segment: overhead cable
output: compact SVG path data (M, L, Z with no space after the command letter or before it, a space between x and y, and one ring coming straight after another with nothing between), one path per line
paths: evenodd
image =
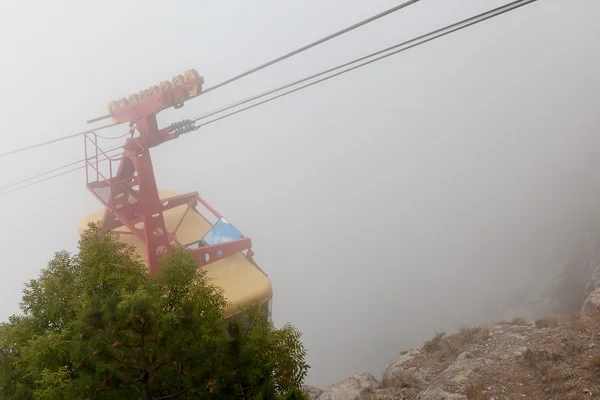
M420 0L410 0L357 23L344 29L338 31L323 38L306 45L302 47L249 70L206 89L201 92L201 95L217 89L270 66L274 64L282 61L316 46L356 29L376 20L407 7L419 1Z
M360 62L391 51L395 49L402 48L402 49L359 65L328 77L303 86L279 96L273 97L266 101L261 102L233 113L227 114L229 116L294 92L332 78L390 56L456 31L506 12L538 0L519 0L488 11L417 37L336 66L326 70L256 95L250 97L221 108L206 113L192 119L194 121L198 121L212 116L275 93L341 69ZM422 40L432 36L429 40ZM222 119L222 117L214 120L215 121Z
M201 94L205 94L245 77L291 57L332 39L356 29L409 6L421 0L409 0L403 3L336 32L293 51L235 76L202 91ZM122 123L113 123L88 130L75 133L33 145L13 150L6 152L0 153L0 158L10 155L26 151L31 149L77 137L91 132L116 126ZM88 121L88 123L95 122L109 118L110 114Z
M409 6L421 0L409 0L382 12L329 35L325 37L301 47L297 49L258 66L219 83L204 90L199 94L203 95L257 72L277 63L285 60L312 48L356 29ZM97 122L104 119L110 118L110 113L101 117L95 118L86 122L90 123ZM200 97L199 95L194 98Z
M70 167L74 166L81 163L84 163L88 160L84 158L61 166L29 177L0 187L0 196L7 193L23 188L30 186L33 184L39 183L55 177L61 176L67 173L73 172L77 170L82 169L86 166L85 164L75 168L56 174L44 179L39 180L27 185L20 186L12 190L4 191L6 189L13 187L22 183L30 181L41 177L64 169ZM105 153L107 154L113 152L122 148L121 146L107 150ZM98 161L101 162L105 161L108 159L106 157ZM119 157L121 154L115 156Z
M10 155L22 152L36 148L51 144L84 135L88 133L93 133L96 131L109 128L120 124L118 123L113 123L88 130L79 132L47 141L36 144L5 152L0 153L0 158Z
M195 129L205 126L266 103L306 88L328 80L359 68L373 63L444 36L495 17L537 1L539 0L518 0L513 2L475 16L433 31L429 33L358 59L334 68L327 70L330 72L355 63L358 61L367 59L390 50L395 49L397 50L354 66L278 95L211 120L196 126ZM250 99L255 99L265 96L310 79L311 77L294 82L296 83L283 86L253 97ZM198 121L215 114L251 101L247 99L230 106L197 118L193 121ZM6 192L0 193L0 196L18 189L26 187L85 167L85 165L54 176L19 187ZM312 78L328 73L324 72L311 76ZM65 164L62 168L69 166ZM29 180L35 177L25 179ZM13 186L13 184L7 186Z

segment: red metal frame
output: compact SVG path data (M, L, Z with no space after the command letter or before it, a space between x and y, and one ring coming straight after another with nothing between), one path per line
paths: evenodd
M156 115L161 111L170 107L180 107L189 96L188 91L196 86L199 93L203 83L202 77L186 81L181 85L112 111L111 116L118 122L128 122L139 130L139 136L128 138L123 147L124 151L118 158L110 157L98 147L96 133L85 134L86 170L86 186L106 207L101 227L122 234L134 234L146 247L149 272L154 275L158 272L160 258L171 250L171 245L176 244L182 245L177 238L177 231L188 212L200 203L219 219L220 215L194 192L160 200L149 149L180 136L174 126L158 129ZM239 240L201 247L191 250L198 265L202 266L239 252L247 251L246 256L252 261L251 239L243 236ZM187 208L173 232L167 232L162 212L186 204ZM99 167L100 155L108 160L108 177L101 172ZM94 151L92 156L87 153L90 142ZM117 230L125 225L130 232ZM119 162L118 170L114 171L112 165Z

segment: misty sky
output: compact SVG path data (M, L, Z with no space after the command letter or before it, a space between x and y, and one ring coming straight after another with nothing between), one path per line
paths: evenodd
M214 124L154 149L153 158L159 187L181 193L197 191L241 231L252 238L257 261L272 279L275 294L273 309L276 325L292 322L303 332L311 367L308 383L325 386L365 368L378 377L386 364L434 333L497 317L493 312L511 290L533 286L537 277L547 280L563 263L587 227L595 221L599 205L600 136L600 57L598 51L600 4L597 0L541 0L531 5ZM137 0L100 2L7 0L0 3L1 152L87 129L86 120L106 114L106 104L194 68L204 76L207 87L399 3L391 0L305 0L237 2L182 1L171 4ZM57 250L76 251L79 219L102 207L86 188L83 170L0 197L2 268L0 318L17 312L23 282L36 277ZM415 5L256 74L186 104L184 108L159 114L162 125L206 112L508 2L493 0L422 0ZM0 159L0 186L83 158L82 137ZM123 126L102 133L117 136L128 128Z

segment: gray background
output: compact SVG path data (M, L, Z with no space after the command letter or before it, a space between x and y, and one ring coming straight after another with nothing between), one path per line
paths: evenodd
M258 262L270 275L275 289L274 316L277 325L292 321L303 333L312 369L307 382L323 386L366 368L376 375L405 348L417 345L435 332L495 318L504 298L517 289L534 289L561 265L596 214L598 198L598 125L600 60L597 49L599 1L540 0L532 5L212 125L154 150L154 162L159 186L182 193L197 190L245 234L253 238ZM85 120L105 114L107 102L139 91L192 67L204 75L207 87L398 3L390 0L305 0L238 2L181 1L177 2L121 1L3 1L0 7L2 152L85 129ZM76 250L78 219L101 206L84 187L84 171L79 171L0 197L3 254L0 314L4 320L17 310L23 282L36 276L58 249ZM183 109L160 114L162 124L199 114L502 4L494 0L423 0L416 5L185 105ZM83 157L83 138L0 159L0 186ZM103 134L123 134L126 126Z

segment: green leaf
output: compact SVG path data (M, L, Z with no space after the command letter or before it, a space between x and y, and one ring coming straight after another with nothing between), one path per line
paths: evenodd
M161 260L161 274L151 278L131 247L118 241L118 237L91 224L80 240L78 254L58 252L38 277L25 284L21 303L22 314L13 316L0 326L0 399L43 399L92 398L103 399L185 397L199 398L306 399L300 388L309 367L304 360L306 353L300 340L302 335L290 324L278 330L265 318L258 303L229 322L224 319L222 310L228 304L221 288L212 285L186 249L178 248Z

